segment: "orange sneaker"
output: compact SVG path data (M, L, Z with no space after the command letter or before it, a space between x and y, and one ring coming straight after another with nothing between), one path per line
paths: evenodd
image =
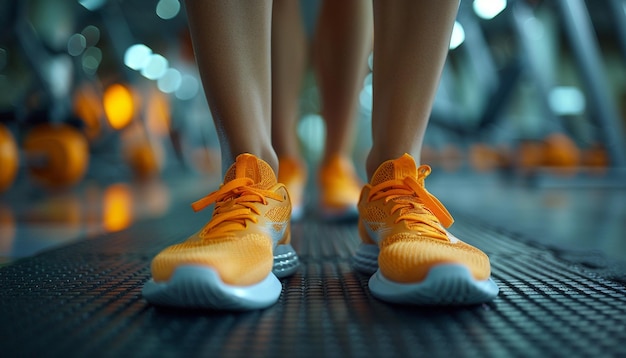
M490 263L488 257L480 250L461 241L446 230L453 222L452 217L441 203L424 188L424 179L430 174L430 166L424 165L417 168L414 159L406 153L400 158L383 163L376 171L370 183L364 186L359 203L359 231L362 241L354 257L355 269L374 275L369 280L369 289L376 298L395 303L430 305L462 305L486 302L496 298L499 288L490 277Z
M262 308L273 305L278 299L283 287L277 277L283 277L295 272L299 263L298 257L290 244L290 199L284 185L277 182L274 172L267 163L250 154L241 154L228 170L223 183L218 190L192 204L193 210L198 211L215 202L215 207L211 220L199 231L183 242L164 249L151 261L152 279L145 284L142 293L146 299L154 304L187 307L240 310Z
M320 166L318 175L320 190L320 213L323 218L329 220L339 220L356 219L358 215L357 206L362 185L357 175L354 167L350 159L338 155L333 157L326 163Z
M292 209L291 220L294 221L301 219L304 213L304 201L303 194L306 186L307 174L307 170L306 165L296 158L286 157L281 157L279 160L279 165L278 182L282 183L287 187L291 200Z

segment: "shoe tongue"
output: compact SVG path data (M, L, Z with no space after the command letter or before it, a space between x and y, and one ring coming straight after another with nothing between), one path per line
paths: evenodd
M268 189L277 183L276 175L271 167L264 161L251 154L242 154L237 157L235 163L227 170L224 180L224 184L238 178L251 178L255 184L251 186L262 189Z
M371 184L374 186L390 180L403 179L409 176L417 179L417 167L413 157L405 153L405 154L397 159L387 161L380 165L372 177Z

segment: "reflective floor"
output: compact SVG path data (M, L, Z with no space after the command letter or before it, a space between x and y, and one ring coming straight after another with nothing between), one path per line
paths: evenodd
M187 203L216 186L205 178L184 176L146 185L117 183L99 189L86 184L69 193L43 196L33 195L34 205L3 203L14 210L13 239L2 243L7 263L0 270L0 331L3 352L9 356L223 356L312 357L411 356L417 354L435 357L508 357L549 356L553 357L624 356L626 333L626 267L622 265L626 252L624 188L535 187L491 173L453 172L438 170L428 180L429 190L438 196L456 217L453 233L484 250L491 257L494 279L500 287L500 295L490 304L456 308L410 307L389 305L373 298L367 288L367 277L352 270L350 258L359 242L355 223L327 224L316 217L313 205L303 221L293 224L293 243L303 263L295 275L283 280L283 292L277 304L265 310L242 313L169 309L150 306L140 295L141 286L149 277L149 261L158 251L194 232L207 218L208 212L193 214ZM118 201L131 200L132 213L124 217L118 206L116 219L107 218L107 207ZM117 190L128 194L105 194Z
M490 304L458 308L406 307L386 304L371 297L367 278L352 269L351 258L359 242L356 222L328 223L316 217L316 184L311 180L305 219L292 225L293 243L303 263L294 276L284 279L280 301L269 309L247 313L179 310L151 306L141 297L141 288L150 276L150 261L162 248L185 239L208 220L209 210L194 214L189 204L217 188L220 181L217 130L213 127L194 58L184 10L179 1L0 1L0 54L0 151L13 148L0 165L0 357L133 357L184 356L349 357L378 356L477 357L626 357L626 162L622 129L626 115L626 71L624 65L624 1L465 1L461 1L452 43L433 108L421 161L434 167L426 187L444 203L456 220L451 232L488 253L500 295ZM320 159L326 136L314 74L304 75L296 132L305 158L312 164ZM359 94L354 158L360 175L371 142L372 74L369 70ZM43 179L65 184L72 180L81 182L70 189L50 190L35 182L33 172L51 170ZM315 2L303 1L303 16L310 34L315 20ZM35 150L24 145L34 136L52 145ZM478 10L490 4L501 6L489 15ZM18 174L16 182L6 178L12 166ZM52 180L54 172L74 178ZM610 162L622 168L608 169Z
M139 222L166 217L175 205L192 201L214 189L216 184L216 178L194 174L189 174L167 179L157 179L149 181L117 181L102 183L95 180L88 180L74 188L58 191L48 191L30 183L16 186L0 198L0 263L7 264L21 258L32 256L46 250L124 230Z
M626 260L626 187L602 185L605 181L597 177L589 178L585 186L580 185L582 179L554 176L547 177L543 186L535 183L493 172L483 173L461 168L457 171L436 170L428 180L428 187L449 209L453 215L462 214L523 236L527 239L554 248L602 255L611 260ZM9 263L17 259L31 256L45 250L127 229L138 222L167 217L173 210L193 201L215 189L219 179L215 176L189 174L145 182L127 181L104 184L89 180L75 188L58 192L51 192L25 185L13 189L0 198L0 262ZM315 199L310 197L309 212L315 213ZM315 193L315 183L310 183L311 193Z
M469 173L465 175L448 175L441 173L432 183L430 190L434 193L455 212L466 214L488 224L522 236L526 239L552 248L587 254L598 254L617 261L626 261L626 186L618 187L602 185L601 178L576 179L553 176L544 178L543 185L518 179L506 178L500 175ZM581 186L580 181L586 181L588 185Z

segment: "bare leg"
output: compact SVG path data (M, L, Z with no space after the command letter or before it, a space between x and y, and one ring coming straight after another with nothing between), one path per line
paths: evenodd
M192 203L195 212L213 205L212 217L206 225L183 242L165 248L151 262L152 279L147 282L142 293L151 303L184 307L238 310L265 308L273 304L279 299L282 288L277 276L284 277L294 273L299 261L291 244L290 220L292 209L285 186L275 184L278 160L271 143L271 79L270 50L272 1L254 0L190 0L187 4L190 29L197 61L221 142L223 165L231 164L225 172L223 184L215 191ZM275 263L280 269L273 269Z
M419 161L424 133L427 125L438 84L448 50L452 28L459 5L458 1L446 0L394 1L374 0L374 13L375 49L373 74L374 100L372 119L373 146L366 163L366 170L370 179L376 169L384 161L397 158L407 152Z
M272 142L278 157L298 158L300 156L296 128L299 111L299 98L306 61L307 45L300 10L300 0L274 0L272 16L272 121Z
M278 166L277 158L271 144L271 111L270 46L272 1L264 1L230 0L226 1L186 1L190 29L197 61L208 101L217 129L222 151L222 167L226 168L233 163L237 154L250 153L264 160L277 172Z
M327 134L323 163L339 154L349 158L352 148L358 96L366 70L368 56L371 50L372 42L372 7L370 2L361 0L325 1L321 5L314 46L314 58L322 104L321 112L326 124Z
M359 202L359 231L362 241L356 252L354 261L356 269L373 274L367 283L372 295L380 299L395 303L424 305L473 304L491 301L498 295L499 288L491 278L491 267L488 256L478 249L461 241L446 230L455 221L440 201L425 189L424 182L431 169L427 166L417 166L413 158L418 158L436 90L448 49L452 27L459 1L445 0L409 0L401 1L375 0L375 47L374 70L373 146L366 163L370 183L363 187Z

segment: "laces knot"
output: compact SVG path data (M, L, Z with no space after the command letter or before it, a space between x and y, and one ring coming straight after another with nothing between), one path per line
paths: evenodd
M191 204L192 208L196 212L200 211L214 203L216 204L211 221L205 226L202 232L205 235L210 233L221 234L232 231L241 229L246 227L248 222L257 223L260 211L256 204L260 202L263 206L268 204L268 198L280 201L287 199L278 193L272 191L254 187L254 181L250 178L241 176L221 185L219 189L196 201Z
M396 179L385 181L371 188L368 200L375 200L384 199L385 203L392 202L395 204L391 209L392 214L400 210L400 215L396 218L396 223L403 221L407 221L409 226L420 223L425 224L436 237L446 236L445 231L438 224L427 218L424 214L430 214L435 216L435 217L443 227L449 227L454 221L451 215L440 201L433 195L427 191L424 185L424 179L431 173L431 168L427 165L421 165L417 171L417 178L412 176L407 176L401 179Z

